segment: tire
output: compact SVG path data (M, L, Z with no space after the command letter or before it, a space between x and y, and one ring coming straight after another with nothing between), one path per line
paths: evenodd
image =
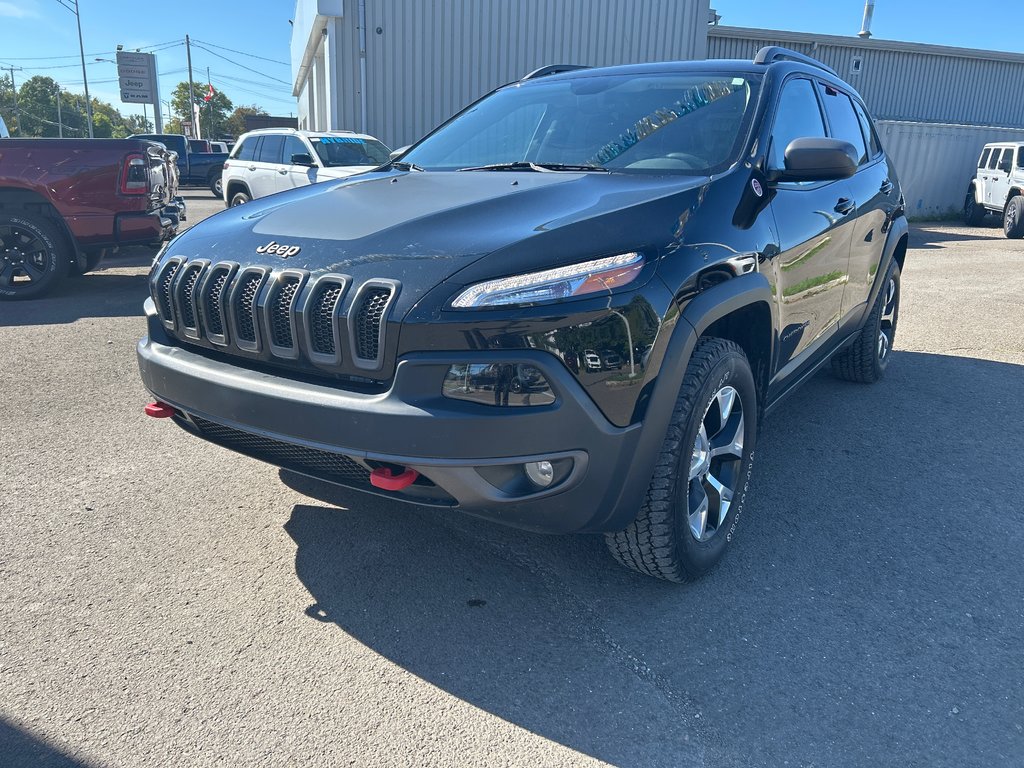
M1010 239L1019 239L1024 237L1024 196L1018 194L1008 201L1004 212L1003 225L1005 236Z
M91 251L83 254L84 260L84 266L76 260L71 266L68 273L69 277L75 277L84 275L95 270L101 261L103 255L102 251Z
M986 216L986 212L983 206L977 204L975 197L975 192L973 188L968 191L965 200L963 215L966 226L975 227L981 226Z
M230 206L228 207L235 207L250 202L252 197L246 192L237 192L231 197Z
M703 576L719 562L733 536L742 510L751 472L758 417L757 393L750 367L742 348L730 341L711 337L700 339L689 362L648 489L636 519L623 531L606 534L605 543L619 564L641 573L674 582L684 582ZM715 491L716 486L730 492L728 501ZM698 511L704 506L703 523Z
M223 199L223 194L222 177L219 173L210 177L208 185L214 197L219 199Z
M0 214L0 300L12 300L36 298L51 290L67 274L69 263L66 244L54 224L44 217L33 212L9 210Z
M888 269L881 289L858 339L832 357L831 364L833 373L840 379L860 383L873 383L881 378L888 364L897 329L900 299L900 267L894 258Z

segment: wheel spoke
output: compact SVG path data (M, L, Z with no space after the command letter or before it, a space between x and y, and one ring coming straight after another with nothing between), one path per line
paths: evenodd
M713 475L709 473L706 477L705 482L712 488L712 493L706 495L708 498L715 497L716 502L714 511L715 515L714 525L715 529L720 528L724 523L729 511L733 496L733 491L721 482Z
M709 500L702 483L692 483L693 490L690 494L690 506L688 520L691 532L697 540L703 539L707 526L709 506Z
M41 267L30 258L26 258L21 266L28 275L32 281L40 280L44 275L45 271L45 267Z
M15 272L13 265L0 263L0 287L9 288Z
M713 436L717 434L727 423L732 412L737 396L736 390L731 387L725 387L716 394L716 401L718 405L719 413L719 423L718 428Z
M741 460L743 455L744 421L742 412L733 415L711 442L710 456L714 458L720 456L730 456Z
M710 458L708 453L709 443L704 425L702 423L694 444L689 470L688 479L693 480L697 478L707 471Z

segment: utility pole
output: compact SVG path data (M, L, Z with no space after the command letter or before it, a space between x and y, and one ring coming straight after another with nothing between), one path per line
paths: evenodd
M212 120L212 107L213 109L212 97L207 102L208 108L208 134L210 134L209 138L212 138L212 129L213 125ZM212 84L210 78L210 70L207 66L207 83L208 85L207 96L212 88Z
M84 47L82 35L79 5L78 0L74 0L75 4L75 10L80 46L80 50L86 105L86 109L88 121L89 138L94 138L93 116L88 86L85 60L84 55Z
M59 84L57 84L56 93L58 124L59 138L63 138L62 112L61 105L61 89Z
M14 100L14 110L16 121L17 136L23 135L23 133L20 121L20 110L18 102L17 88L15 84L14 73L16 71L21 71L22 67L9 66L0 68L1 69L9 72Z
M200 138L196 116L195 102L193 88L193 74L190 45L190 38L187 33L185 39L186 44L188 75L189 105L189 119L193 124L193 138Z

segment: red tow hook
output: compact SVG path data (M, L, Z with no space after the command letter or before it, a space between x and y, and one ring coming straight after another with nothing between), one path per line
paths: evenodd
M172 406L157 401L147 404L144 408L145 415L155 418L169 418L175 415L175 410Z
M370 475L370 481L373 486L384 490L395 491L399 491L404 489L413 484L420 474L412 468L407 468L399 474L395 475L389 467L381 467L373 470Z

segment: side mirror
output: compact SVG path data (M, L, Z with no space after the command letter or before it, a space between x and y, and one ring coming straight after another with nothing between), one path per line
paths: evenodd
M399 158L408 151L411 145L406 145L392 151L389 155L389 159L393 161Z
M314 166L315 164L312 156L308 153L296 153L291 155L290 161L292 165L309 166Z
M832 138L800 138L792 141L785 150L785 170L773 172L773 181L817 181L836 180L848 178L855 174L859 163L859 155L854 146L848 142Z

